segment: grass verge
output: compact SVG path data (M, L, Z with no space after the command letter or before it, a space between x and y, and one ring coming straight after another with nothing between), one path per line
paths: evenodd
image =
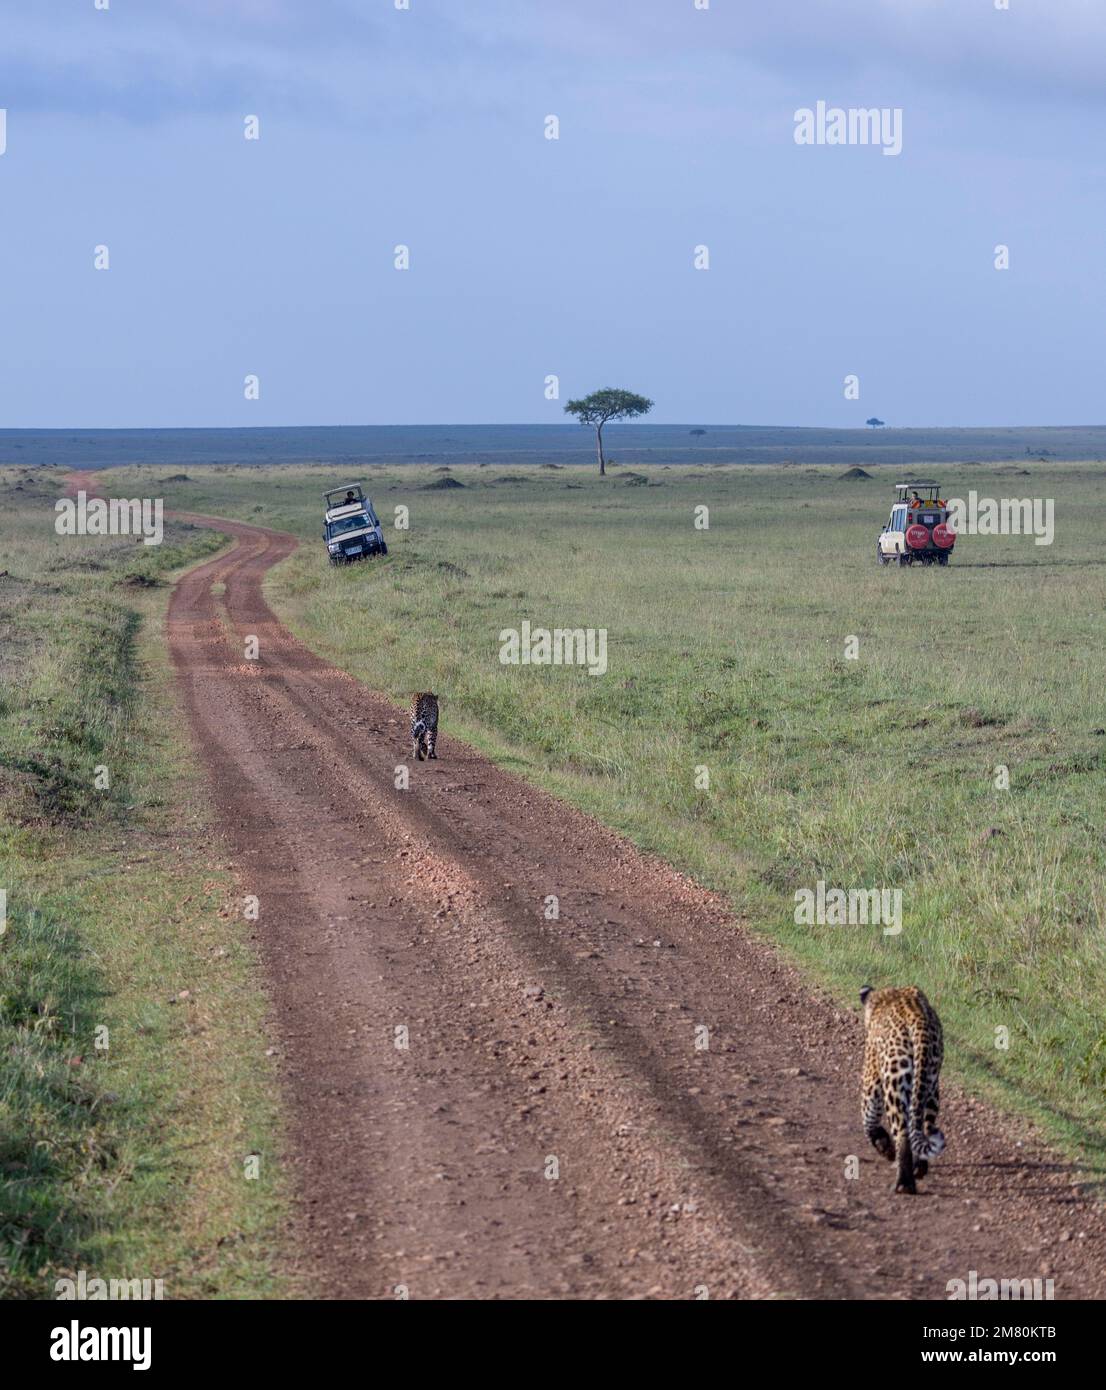
M1 630L6 661L0 669L0 883L6 895L6 920L0 942L0 1297L51 1298L60 1278L161 1279L166 1298L255 1297L285 1293L278 1238L287 1199L279 1177L280 1131L254 947L234 905L235 885L213 846L209 809L172 683L162 631L171 573L220 547L221 538L191 528L169 527L164 546L135 552L134 540L56 537L52 525L59 474L0 469ZM260 1158L258 1179L245 1177L251 1154Z

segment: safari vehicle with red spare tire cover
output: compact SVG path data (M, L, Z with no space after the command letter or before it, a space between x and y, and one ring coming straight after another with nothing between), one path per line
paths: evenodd
M947 565L955 543L955 533L949 525L949 507L941 496L938 482L919 480L896 484L897 500L892 508L889 520L880 533L877 542L877 560L880 565L940 564Z

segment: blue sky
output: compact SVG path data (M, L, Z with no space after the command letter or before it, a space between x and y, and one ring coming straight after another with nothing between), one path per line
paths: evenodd
M0 428L561 421L564 399L610 383L651 395L659 422L859 425L872 413L894 425L1102 424L1106 183L1106 4L1090 0L908 0L680 0L411 0L407 11L387 0L113 0L1 0L0 108L6 109L7 148L0 158ZM876 147L796 146L794 111L817 104L902 108L903 153L888 158ZM994 270L996 244L1010 246L1011 270ZM93 270L93 247L109 246L110 270ZM393 268L397 244L410 246L411 270ZM260 377L260 400L243 398L246 374ZM693 269L695 246L709 246L710 270ZM561 400L545 399L546 375L560 377ZM242 138L249 114L260 117L260 140ZM560 140L543 138L548 114L560 118ZM859 377L860 399L845 399L846 375Z

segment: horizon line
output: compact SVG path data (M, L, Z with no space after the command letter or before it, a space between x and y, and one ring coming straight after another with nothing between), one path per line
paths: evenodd
M73 425L0 426L0 434L87 433L200 432L204 431L241 432L296 430L434 429L449 428L462 430L535 428L579 431L593 427L558 420L554 421L466 422L447 421L418 423L396 422L385 424L309 424L91 426ZM635 428L826 431L877 436L894 432L937 431L1106 430L1106 423L1047 425L1043 424L925 425L841 425L745 424L737 422L638 421L610 421L604 428L628 427Z

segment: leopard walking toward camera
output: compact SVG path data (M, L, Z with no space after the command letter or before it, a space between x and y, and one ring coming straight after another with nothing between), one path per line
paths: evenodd
M882 1156L896 1163L895 1193L916 1193L915 1179L926 1176L929 1160L945 1149L944 1135L935 1127L939 1110L939 1075L944 1054L940 1019L921 990L914 986L876 990L866 987L859 992L865 1015L865 1049L861 1094L865 1135Z
M412 745L412 757L420 761L425 758L437 759L436 748L439 713L438 699L435 694L427 692L415 693L413 700L411 729Z

